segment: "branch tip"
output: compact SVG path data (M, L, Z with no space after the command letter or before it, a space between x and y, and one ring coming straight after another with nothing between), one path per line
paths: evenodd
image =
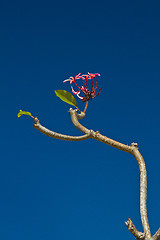
M138 149L138 143L133 143L135 142L131 143L132 148L133 147L137 147Z
M37 117L34 117L34 120L35 124L39 124L39 121Z
M125 222L125 223L129 231L134 235L136 239L141 240L145 238L145 234L141 232L138 231L135 227L131 219L129 217L127 222Z

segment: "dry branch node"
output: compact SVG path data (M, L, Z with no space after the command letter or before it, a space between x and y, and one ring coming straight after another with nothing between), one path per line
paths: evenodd
M39 121L37 117L34 117L34 120L35 124L39 124Z
M129 217L127 222L125 222L125 223L129 231L134 235L136 239L141 240L145 238L145 234L141 232L138 231L135 227L131 219Z
M135 142L131 143L131 146L139 148L138 147L138 143L133 143Z

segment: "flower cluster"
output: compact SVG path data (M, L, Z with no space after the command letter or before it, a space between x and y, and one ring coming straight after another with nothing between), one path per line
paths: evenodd
M98 86L98 76L100 76L100 74L98 73L94 73L96 74L89 73L85 75L81 75L81 72L74 77L71 76L70 78L63 81L63 83L69 81L71 85L73 82L79 90L75 91L74 90L72 86L71 87L73 94L77 95L77 97L78 97L84 102L91 100L100 94L102 87L100 89L96 95L96 91ZM76 81L78 80L81 79L83 84L81 87L79 87ZM87 86L88 80L92 81L91 82L91 89L89 90ZM81 91L84 95L85 96L80 96ZM96 82L94 85L94 78L96 78Z

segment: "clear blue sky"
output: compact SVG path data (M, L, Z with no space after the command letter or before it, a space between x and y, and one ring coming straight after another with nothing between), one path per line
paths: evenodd
M124 224L128 217L132 219L138 230L142 231L139 210L139 170L135 159L130 155L93 140L78 142L66 142L47 137L32 127L33 119L23 116L18 119L17 114L20 109L28 111L39 118L41 124L57 132L74 135L81 135L72 125L68 111L69 105L59 100L54 93L54 89L63 89L70 90L69 84L62 84L63 80L78 73L100 72L99 86L103 87L101 95L89 104L86 118L80 122L90 129L97 130L109 137L127 144L138 142L140 150L145 159L148 173L148 217L153 235L160 226L159 216L160 212L160 180L159 175L160 169L159 142L160 124L160 15L160 1L124 1L101 1L48 1L12 1L2 0L0 4L0 68L1 90L0 98L1 108L1 127L0 195L0 240L7 240L65 240L93 240L120 239L126 240L134 238ZM79 108L84 108L81 100L77 100Z

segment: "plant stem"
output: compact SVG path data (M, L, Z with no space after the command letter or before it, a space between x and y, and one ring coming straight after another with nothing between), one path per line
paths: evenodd
M87 109L88 105L88 101L86 101L86 104L83 112L85 113Z
M80 113L81 113L80 109L76 106L75 106Z

